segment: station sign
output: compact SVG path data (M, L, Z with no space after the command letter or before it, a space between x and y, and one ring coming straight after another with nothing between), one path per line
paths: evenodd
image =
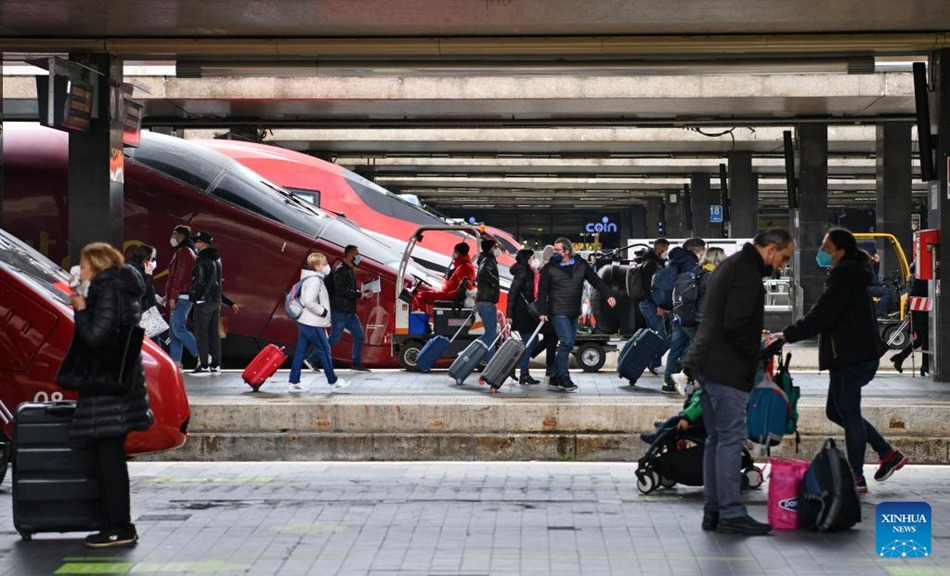
M591 222L586 224L585 231L589 233L599 233L603 232L607 233L612 232L618 232L618 225L610 222L608 217L604 216L600 222Z
M723 205L715 204L710 206L710 212L709 219L710 223L723 223Z

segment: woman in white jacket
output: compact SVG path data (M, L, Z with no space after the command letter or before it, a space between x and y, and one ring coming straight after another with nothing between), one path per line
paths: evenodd
M335 391L349 386L349 382L337 376L333 369L330 347L326 331L331 326L330 299L323 279L331 272L326 258L322 253L311 253L306 260L309 268L301 271L301 279L307 280L302 283L299 299L305 310L297 320L298 338L290 374L288 392L293 393L302 393L308 390L306 386L300 382L303 363L310 353L311 346L315 347L315 352L323 368L328 382Z

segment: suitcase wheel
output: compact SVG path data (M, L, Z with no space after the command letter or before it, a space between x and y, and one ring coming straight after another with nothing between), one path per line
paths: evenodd
M19 533L21 537L24 541L31 541L32 539L33 533L28 531L20 531Z
M479 385L484 385L486 383L485 379L480 377L478 381Z
M490 390L489 391L491 395L497 394L500 390L500 386L490 386Z
M252 389L253 392L258 392L261 387L261 384L256 384L258 385L250 385Z

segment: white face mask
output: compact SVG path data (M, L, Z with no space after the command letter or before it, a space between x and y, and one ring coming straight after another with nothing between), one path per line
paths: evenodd
M529 266L530 264L531 268L536 269L540 268L541 264L540 260L537 258L533 258L529 261Z
M326 263L320 270L321 273L325 276L329 274L331 270L330 266Z
M496 247L492 250L493 257L494 255L497 259L502 254L502 250L500 248Z
M172 247L176 247L180 244L179 243L178 239L174 236L173 235L170 239L170 243Z

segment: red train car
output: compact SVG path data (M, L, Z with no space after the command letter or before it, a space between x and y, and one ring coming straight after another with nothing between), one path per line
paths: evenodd
M69 302L68 274L38 252L5 231L0 230L0 380L3 384L0 388L0 433L8 443L12 437L12 420L18 405L24 402L40 402L75 398L75 393L61 390L54 382L55 375L71 341L74 329L73 310ZM170 357L151 340L146 339L142 351L148 393L155 420L154 425L146 431L130 433L127 442L128 454L139 454L175 449L185 443L190 412L183 381Z
M158 247L160 265L169 263L172 253L168 236L175 225L185 224L213 235L224 265L224 292L242 307L238 315L225 314L229 331L223 347L226 359L247 360L268 341L292 346L297 340L296 324L283 311L284 294L299 277L308 253L316 251L326 254L331 263L341 259L344 245L358 244L364 257L357 271L358 281L381 278L382 290L376 298L359 301L357 312L367 332L362 361L372 367L397 367L391 348L396 272L401 253L367 235L352 223L309 204L224 155L180 139L144 131L140 147L126 150L125 174L125 248L141 242ZM66 268L68 263L67 228L68 134L34 125L4 124L4 215L10 232L33 245ZM333 357L346 363L350 359L352 342L348 332L333 349ZM156 274L156 292L163 293L165 271Z

